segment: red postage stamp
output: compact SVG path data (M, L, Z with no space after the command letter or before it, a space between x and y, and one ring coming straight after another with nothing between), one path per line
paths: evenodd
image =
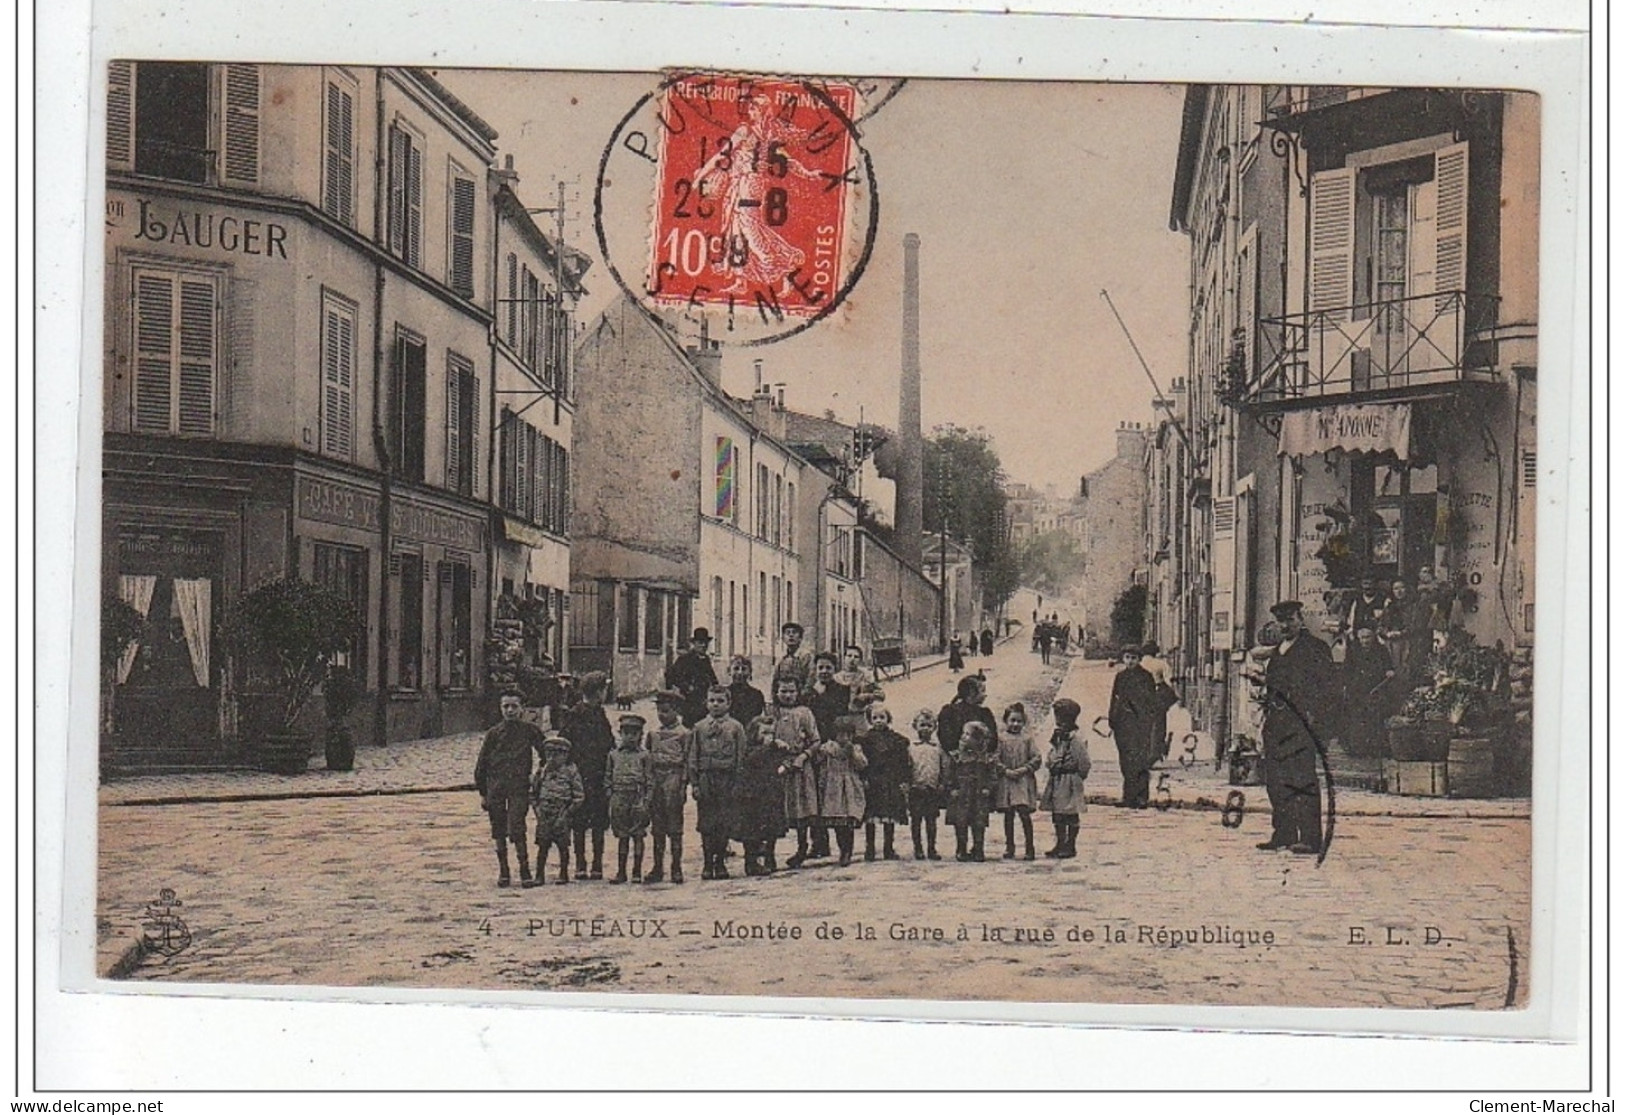
M817 317L831 306L841 286L849 190L863 181L853 160L854 132L851 121L859 96L853 84L764 78L719 74L693 74L666 83L660 110L660 146L647 289L656 304L692 307L715 306L776 320Z

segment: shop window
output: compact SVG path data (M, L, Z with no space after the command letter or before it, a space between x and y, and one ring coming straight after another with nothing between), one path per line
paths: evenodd
M474 248L476 201L476 188L474 178L453 162L448 171L448 231L449 248L448 284L456 292L466 298L472 298L474 293Z
M324 290L322 328L322 387L320 411L321 445L324 454L347 460L353 459L354 439L354 398L356 323L356 308L352 302Z
M312 545L311 581L347 601L362 624L350 647L335 657L334 664L349 668L363 686L366 680L368 635L366 631L368 612L367 550L360 548L315 541Z
M134 379L133 428L142 432L208 436L214 432L214 409L220 336L220 295L217 277L204 273L142 266L133 269L135 375Z
M390 127L388 143L388 228L390 252L411 267L421 268L422 214L422 140L398 123Z
M662 652L665 646L666 593L650 589L646 594L644 617L644 652L654 654Z
M357 91L353 81L329 79L326 84L323 123L323 211L341 223L352 227L355 222L355 164L356 160L355 107Z
M618 612L618 627L617 647L620 652L633 653L638 650L639 626L639 599L641 592L636 586L621 586L618 590L620 605Z
M1379 463L1369 458L1355 458L1351 476L1351 502L1355 551L1362 561L1361 570L1384 582L1399 579L1413 581L1421 567L1434 565L1435 546L1442 543L1438 531L1440 502L1436 466Z
M418 690L422 684L424 580L423 560L420 554L402 553L397 555L400 586L400 600L397 675L397 687L404 690Z
M446 488L464 496L474 496L477 484L479 447L479 381L470 362L457 354L448 354L447 373L446 436Z
M258 66L243 64L216 66L198 63L112 62L109 67L107 157L111 168L153 177L203 184L255 186L259 178L259 118L260 78Z
M391 451L397 475L420 482L425 479L425 450L427 383L426 372L426 347L423 339L402 330L397 333L393 358L391 402Z

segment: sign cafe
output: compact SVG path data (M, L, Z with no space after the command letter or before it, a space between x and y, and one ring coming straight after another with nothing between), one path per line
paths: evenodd
M484 523L480 520L400 499L391 503L391 533L400 538L441 545L464 552L478 552L484 550ZM301 476L297 504L300 515L309 520L377 531L379 527L379 495L346 486Z

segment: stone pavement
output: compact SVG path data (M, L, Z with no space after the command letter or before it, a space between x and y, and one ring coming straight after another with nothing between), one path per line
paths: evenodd
M1235 829L1195 802L1229 789L1210 768L1170 768L1170 793L1183 808L1135 811L1095 804L1084 814L1077 860L1005 861L998 824L989 833L990 863L953 863L951 830L938 837L948 859L918 862L900 833L901 861L812 866L769 878L698 882L697 839L688 837L688 885L629 886L595 883L497 890L486 820L469 790L475 735L363 751L356 773L175 775L100 788L97 970L140 981L735 994L1175 1004L1497 1008L1525 1001L1530 913L1530 826L1526 816L1473 813L1493 803L1378 799L1360 812L1344 808L1326 862L1254 849L1269 829L1261 790L1252 788ZM1112 670L1080 659L1048 669L1015 643L967 665L987 670L993 707L1021 698L1045 708L1059 685L1083 703L1088 721L1104 709ZM886 686L899 720L949 699L956 679L938 668ZM153 927L151 903L171 887L191 938L169 958L131 945ZM1119 783L1110 741L1094 740L1090 791L1099 802L1114 801ZM1054 842L1047 815L1034 818L1040 851Z

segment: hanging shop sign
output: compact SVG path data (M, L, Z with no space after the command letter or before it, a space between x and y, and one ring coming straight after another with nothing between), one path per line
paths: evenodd
M1407 403L1393 404L1353 404L1294 411L1283 416L1279 438L1278 454L1294 457L1325 453L1335 449L1347 452L1391 452L1406 460L1410 451L1411 409Z

